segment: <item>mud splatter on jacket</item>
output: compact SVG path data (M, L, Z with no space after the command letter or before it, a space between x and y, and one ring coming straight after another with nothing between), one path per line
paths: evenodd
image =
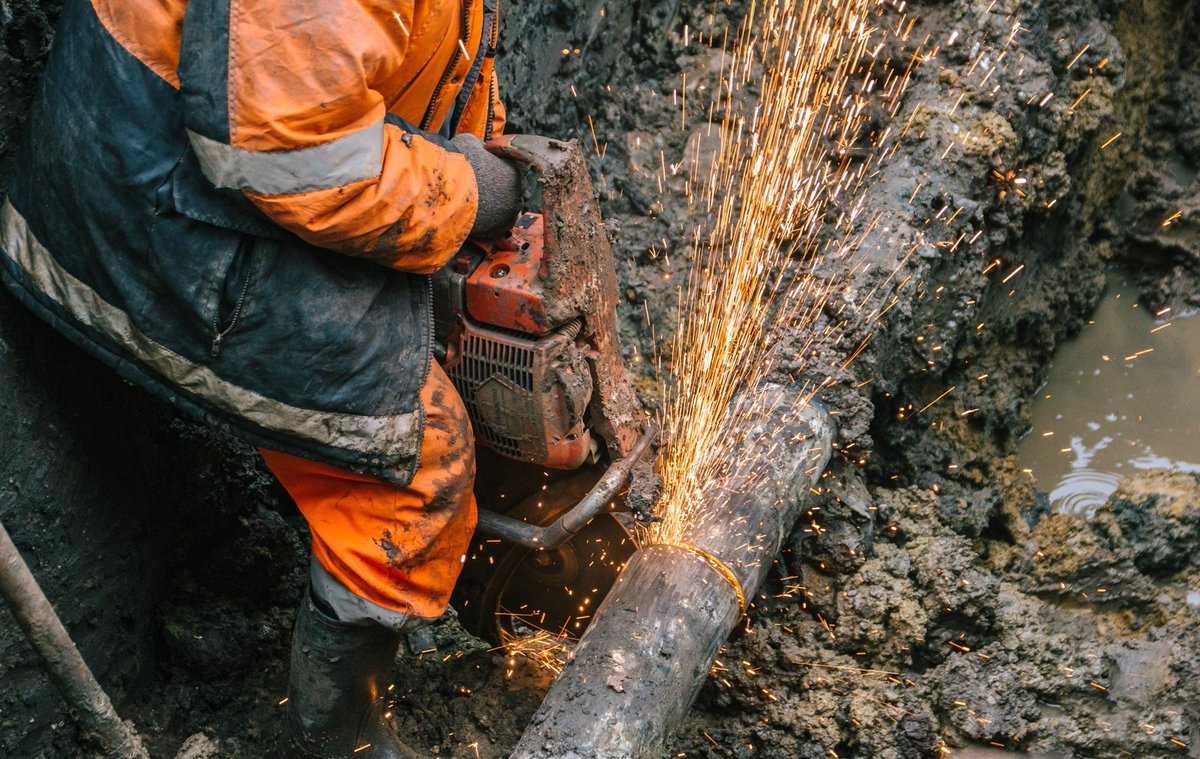
M478 195L471 167L446 138L464 131L486 139L504 128L493 63L500 21L497 0L67 0L11 185L0 212L0 275L23 302L124 375L202 418L232 427L257 444L401 482L410 480L420 446L423 412L419 398L430 360L430 274L455 254L473 225Z

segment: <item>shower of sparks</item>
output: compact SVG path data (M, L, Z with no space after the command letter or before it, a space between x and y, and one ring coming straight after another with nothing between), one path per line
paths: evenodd
M517 668L519 660L529 662L537 669L545 671L556 677L566 665L574 640L564 631L557 633L534 626L520 625L513 633L501 627L501 644L499 648L506 653L506 678L511 679Z
M732 464L745 456L736 449L734 430L766 411L754 400L734 404L741 391L757 386L775 367L781 329L800 336L799 355L806 356L820 343L838 340L849 328L848 322L826 323L820 317L846 282L817 274L822 265L833 262L853 271L847 260L879 222L868 217L859 192L898 147L899 129L868 130L875 113L895 116L919 55L896 68L880 54L889 38L906 38L913 26L891 0L755 0L722 66L721 85L712 104L724 114L722 124L709 126L720 140L714 161L688 197L696 217L704 220L690 240L691 267L688 282L679 292L679 327L671 346L671 374L662 384L664 448L659 464L663 485L658 521L651 529L653 542L681 544L696 523L716 516L705 511L713 489L729 481ZM804 404L832 379L803 385ZM758 84L757 98L745 96L750 83Z
M709 127L720 143L710 169L701 169L700 144L677 165L659 150L658 190L682 172L695 216L707 221L690 239L688 281L679 289L679 327L671 346L671 379L662 386L665 449L659 465L664 485L660 517L647 540L684 546L699 525L716 523L744 530L735 518L711 511L713 489L724 487L745 455L734 432L765 409L734 402L740 393L759 384L777 365L775 346L784 332L801 336L797 352L806 359L817 346L838 348L837 368L844 370L872 343L870 329L900 301L898 294L913 278L892 275L869 291L844 298L829 269L861 271L852 257L869 230L882 224L859 203L859 195L908 132L935 145L944 160L963 147L963 140L932 138L920 103L898 131L883 125L868 134L871 111L896 115L912 66L895 75L878 56L887 37L908 35L902 4L875 0L753 0L746 21L722 63L721 85L708 109L687 103L687 79L673 94L684 125L688 111L720 115L721 124ZM502 633L510 678L520 662L531 662L536 670L558 675L569 658L574 639L565 631L541 630L533 619ZM900 672L854 666L842 659L796 662L819 673L815 685L869 700L900 718L902 707L864 696L866 679L912 688L916 684ZM945 114L954 115L970 88L1012 79L999 68L1020 26L1014 19L1003 50L975 44L966 73L952 78L964 88ZM967 386L934 389L935 397L899 406L897 419L942 425L930 409L964 418L980 414L978 407L945 410ZM1049 211L1060 198L1038 198L1032 181L1013 170L993 171L1000 201L1029 199ZM1013 296L1026 265L990 256L978 260L981 273ZM742 687L762 669L755 661L727 662L717 659L709 673L720 688ZM1063 110L1074 94L1033 92L1026 105L1060 110L1067 119L1092 92L1088 88ZM985 231L962 221L945 240L929 244L950 254L974 244ZM1061 677L1103 695L1109 692L1094 666L1076 670L1061 664ZM807 378L805 401L842 378L822 375L814 363L804 359L797 374ZM992 660L964 635L945 644L952 656ZM941 204L925 228L951 228L963 209ZM989 710L959 699L952 704L985 729ZM1107 588L1071 588L1060 582L1061 593L1077 593L1086 604L1107 594ZM777 599L807 598L807 590L786 578ZM1140 727L1186 752L1188 743L1146 723ZM841 631L813 608L812 613L832 642ZM943 287L925 289L917 282L915 300L941 297ZM767 701L779 700L768 688L750 684L747 691ZM803 531L820 535L823 529L810 509ZM651 257L666 262L673 251L665 238ZM1019 749L1015 739L988 740L997 750ZM914 178L910 206L925 186L925 178ZM589 116L588 125L596 155L604 154ZM919 335L915 340L933 354L943 348ZM1160 222L1164 229L1184 219L1180 210ZM1105 151L1123 137L1116 131L1099 146ZM913 64L937 54L938 47L915 55ZM1083 44L1067 68L1077 65L1089 49ZM944 757L954 753L940 737L936 749ZM1133 362L1154 350L1147 347L1124 358ZM764 555L762 545L743 545L749 554ZM837 314L841 322L827 325L821 313ZM893 537L900 528L893 521L882 529ZM960 35L955 30L943 44L952 47ZM896 10L892 23L882 21L888 9ZM1171 326L1167 321L1151 329L1152 335ZM906 261L925 241L902 253ZM701 730L709 745L723 745ZM983 384L990 376L982 372L973 381Z
M901 2L870 0L752 0L744 25L724 49L718 88L697 87L691 75L663 97L674 98L683 125L698 113L717 149L711 160L701 158L702 141L692 142L680 162L660 149L645 173L663 195L681 178L693 217L701 221L682 252L663 238L650 255L671 273L670 257L687 261L688 277L679 287L678 325L667 356L645 357L658 364L665 446L658 465L664 484L657 522L642 539L684 547L707 525L748 534L734 570L767 561L778 552L741 518L713 509L713 493L745 474L735 469L748 456L735 431L762 414L764 401L736 404L739 393L756 386L779 366L775 347L786 340L789 362L804 385L804 402L838 382L861 388L874 378L841 376L873 343L873 329L898 303L943 297L943 287L924 287L917 273L900 270L922 248L976 257L983 276L1011 297L1025 277L1022 261L996 258L989 243L973 248L986 232L956 204L926 205L938 179L922 172L902 194L915 218L930 213L891 258L900 260L869 287L846 286L885 262L865 264L854 257L864 239L891 222L867 211L860 195L905 140L922 142L952 162L968 143L956 126L977 106L966 95L995 93L1022 76L1027 61L1013 43L1022 27L1013 15L1001 34L952 32L942 39L901 46L913 29ZM520 664L556 676L569 661L574 635L541 627L527 615L523 624L502 632L509 678ZM990 376L984 372L955 387L938 386L920 401L899 404L895 418L917 424L945 424L938 414L962 419L982 415L980 408L953 405ZM864 679L913 688L916 683L897 672L855 666L852 659L804 662L824 688L861 694ZM962 68L938 57L952 91L910 108L897 119L913 68L958 45ZM1043 195L1033 166L995 171L999 200L1054 209L1060 198ZM709 674L719 688L742 688L766 702L779 697L745 678L758 676L758 663L725 664L718 659ZM1036 90L1027 102L1069 118L1091 92ZM831 642L842 630L808 605L804 588L786 584L779 599L793 598L818 621ZM967 637L946 643L950 656L991 660ZM820 516L811 509L802 517L804 533L821 534ZM918 49L897 69L885 49ZM839 454L860 467L866 457L849 444ZM818 349L833 358L832 373L811 358ZM919 335L915 341L933 355L943 347ZM599 157L604 149L589 118L592 146ZM658 344L647 302L646 318L652 344ZM1163 221L1165 228L1184 219L1181 211ZM1105 132L1103 150L1122 137ZM882 527L892 537L901 528L894 522ZM974 718L972 703L955 702ZM1064 668L1065 677L1087 681ZM976 333L992 327L979 320Z

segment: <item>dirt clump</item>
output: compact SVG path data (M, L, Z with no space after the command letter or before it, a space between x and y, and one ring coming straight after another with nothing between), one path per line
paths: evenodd
M824 578L835 587L833 608L810 603L806 590L784 575L759 600L761 611L727 650L675 748L702 755L829 756L932 757L955 746L999 744L1010 750L1057 756L1175 756L1191 734L1190 707L1200 696L1187 678L1199 661L1194 646L1200 626L1184 598L1192 560L1158 576L1137 569L1136 557L1166 549L1173 541L1149 519L1131 520L1129 514L1160 514L1191 541L1198 531L1184 527L1200 512L1200 478L1151 472L1128 483L1093 520L1058 515L1038 521L1032 541L1018 549L1006 568L987 568L988 541L967 540L941 515L934 494L916 487L874 493L880 514L896 525L855 572ZM1180 496L1190 504L1185 513L1171 513ZM1133 527L1113 530L1122 518Z

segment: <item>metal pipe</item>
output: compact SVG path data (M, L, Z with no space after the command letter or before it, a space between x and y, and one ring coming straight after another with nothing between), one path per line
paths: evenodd
M38 652L51 678L65 699L81 729L96 739L108 756L121 759L150 759L146 749L132 726L120 719L107 695L97 681L2 524L0 524L0 592L29 641Z
M482 532L528 548L539 549L553 549L568 541L604 509L621 488L627 483L634 466L645 454L655 436L654 428L648 427L628 455L611 465L589 492L571 509L548 526L541 527L485 509L479 510L478 529Z
M514 759L550 759L570 756L579 759L638 759L663 756L668 739L689 710L712 665L717 652L747 608L803 509L806 496L829 462L833 429L827 413L813 405L798 413L799 392L770 385L759 395L774 394L762 407L773 409L738 432L745 455L732 464L736 474L727 486L710 496L709 518L690 527L677 543L645 546L635 553L594 615L589 626L513 752Z

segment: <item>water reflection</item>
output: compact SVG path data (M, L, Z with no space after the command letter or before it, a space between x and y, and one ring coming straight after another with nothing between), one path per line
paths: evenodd
M1154 469L1200 472L1200 318L1168 313L1151 314L1138 304L1135 291L1125 284L1110 282L1110 290L1081 335L1058 349L1047 383L1032 410L1032 430L1021 444L1019 455L1023 465L1032 471L1041 489L1049 491L1052 509L1090 516L1116 488L1121 478L1135 470Z

